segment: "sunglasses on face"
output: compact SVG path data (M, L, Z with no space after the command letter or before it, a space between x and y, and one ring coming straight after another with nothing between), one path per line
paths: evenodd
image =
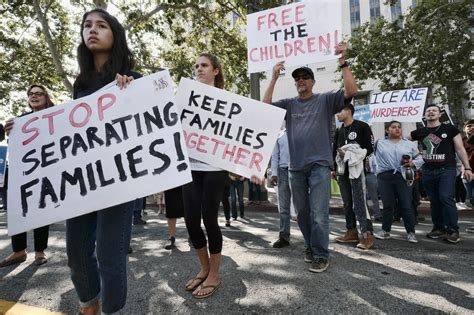
M307 75L302 75L294 77L295 82L299 81L300 79L307 80L311 79L311 76L306 74Z
M29 92L28 95L28 97L32 97L35 96L40 97L45 95L45 93L43 92Z

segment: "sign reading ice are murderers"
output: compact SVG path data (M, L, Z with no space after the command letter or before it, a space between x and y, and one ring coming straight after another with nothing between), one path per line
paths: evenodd
M190 157L195 159L240 175L249 178L255 175L262 179L266 169L279 133L286 111L270 105L235 94L189 79L183 78L180 82L176 96L176 100L181 112L181 122L183 127L187 149Z
M372 93L370 101L370 109L371 115L370 120L372 123L377 122L388 122L394 120L402 122L420 122L422 119L424 109L427 95L427 88L412 88L414 89L387 91L385 92Z
M331 60L338 58L334 53L334 48L342 39L342 5L341 0L311 0L292 4L247 15L247 31L248 65L249 73L259 72L269 70L279 61L285 61L286 66L294 66Z
M10 153L8 201L8 230L11 235L122 203L181 185L191 181L190 167L172 86L172 82L167 70L133 81L129 87L121 90L116 86L73 101L16 119L10 137L9 147Z

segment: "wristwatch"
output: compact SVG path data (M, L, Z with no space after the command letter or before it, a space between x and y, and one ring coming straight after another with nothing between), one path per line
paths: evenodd
M340 70L341 69L349 66L350 65L346 62L342 63L344 64L339 65Z

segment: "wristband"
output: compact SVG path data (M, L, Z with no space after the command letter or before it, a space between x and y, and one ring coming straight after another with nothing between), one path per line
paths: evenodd
M340 70L341 69L349 66L350 65L346 62L342 63L344 64L339 65Z
M466 170L472 171L472 169L470 168L466 168L463 170L468 171Z

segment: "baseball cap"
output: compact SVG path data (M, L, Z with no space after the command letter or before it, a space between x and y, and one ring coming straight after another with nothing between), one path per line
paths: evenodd
M314 74L311 68L305 66L295 69L292 73L292 77L295 78L299 72L304 72L310 75L312 80L314 80Z

